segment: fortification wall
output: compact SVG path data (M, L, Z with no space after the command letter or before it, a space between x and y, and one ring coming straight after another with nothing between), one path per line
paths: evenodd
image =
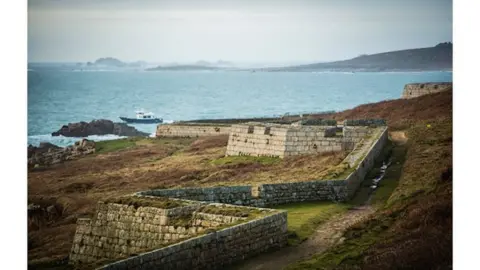
M197 137L206 136L227 135L230 133L230 126L224 125L226 126L218 125L182 125L174 124L172 125L158 125L156 132L156 137Z
M343 129L343 135L345 139L346 140L351 141L355 143L357 143L364 139L366 136L371 135L374 130L373 129L366 126L344 126Z
M175 198L197 201L213 202L247 206L264 207L268 206L295 202L332 200L341 201L347 199L346 184L345 180L316 180L312 181L271 184L264 184L252 186L241 186L219 187L197 188L151 190L135 193L141 196L155 196Z
M91 262L103 259L112 259L141 252L143 250L165 244L195 235L205 229L200 221L199 225L183 223L179 224L177 219L182 217L191 215L197 209L199 205L186 206L172 209L163 209L152 207L140 207L136 209L134 206L119 204L98 202L96 212L92 219L82 218L77 220L77 227L70 256L70 261L75 262Z
M256 199L252 194L252 186L230 186L226 187L217 187L195 188L167 189L150 190L137 192L136 195L141 196L155 196L182 199L196 201L200 201L212 203L223 203L237 205L242 205L263 206L262 204L258 204Z
M227 147L226 156L235 155L275 156L279 157L283 157L285 152L285 138L286 140L287 127L277 126L265 126L243 125L233 125L231 128L231 132L229 138Z
M441 92L444 91L453 89L453 84L450 82L444 82L442 83L414 83L405 85L402 95L402 98L407 99L418 97L424 95Z
M282 158L287 156L347 150L351 148L351 144L345 144L345 140L341 137L336 137L336 126L303 126L281 125L257 125L253 124L249 125L247 124L232 126L227 147L226 155L276 156Z
M291 129L287 132L285 146L285 152L284 156L288 156L306 154L311 154L347 150L348 147L344 143L344 138L340 137L335 137L336 133L336 127L303 127L300 129Z
M360 157L360 160L353 162L358 164L354 170L346 179L346 189L348 193L348 198L352 198L358 189L360 185L364 179L366 175L373 167L376 160L379 156L382 150L388 141L388 129L384 128L379 137L373 143L364 157Z
M159 249L104 266L99 269L117 269L176 269L181 270L186 269L222 269L231 264L245 259L269 250L282 247L287 244L287 212L280 212L255 220L184 241L164 248Z

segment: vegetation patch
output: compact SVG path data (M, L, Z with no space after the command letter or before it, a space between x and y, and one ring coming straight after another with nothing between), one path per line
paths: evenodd
M241 217L257 217L265 215L266 212L262 210L252 208L236 207L223 206L213 205L207 205L199 208L198 212L228 216Z
M304 241L315 232L315 229L321 224L334 216L347 211L350 205L346 204L321 201L322 202L306 202L296 203L274 206L271 208L285 210L288 212L288 228L289 236L288 243L291 245L297 245Z
M100 141L95 143L96 153L106 153L120 150L134 147L139 139L137 138L126 138L124 139L110 140L104 141Z
M133 148L137 146L162 145L169 146L167 145L181 147L189 144L194 140L187 138L155 138L135 137L126 138L113 140L100 141L95 143L96 153L100 154L118 151Z
M280 158L276 157L258 156L260 157L250 156L227 156L221 158L215 159L210 162L211 164L219 166L226 165L246 164L255 163L265 165L271 165L279 163L282 161Z
M122 204L132 206L136 209L140 207L154 207L164 209L169 209L189 205L190 203L182 201L169 199L169 198L158 197L154 198L148 198L133 196L126 196L124 197L114 198L105 200L104 203L109 203Z

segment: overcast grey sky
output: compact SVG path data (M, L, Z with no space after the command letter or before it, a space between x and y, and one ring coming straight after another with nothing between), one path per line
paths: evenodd
M261 1L205 0L199 1L161 0L28 0L28 62L53 61L92 61L100 57L112 56L125 61L143 60L153 62L191 62L199 60L215 61L219 59L237 62L270 63L309 62L347 59L360 55L402 49L433 46L439 42L452 41L452 0L341 0L291 1L273 0Z

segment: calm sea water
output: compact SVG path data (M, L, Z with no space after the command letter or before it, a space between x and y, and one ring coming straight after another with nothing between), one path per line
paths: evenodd
M173 71L155 72L133 71L105 71L85 72L37 68L28 70L28 143L38 145L42 140L63 146L73 143L77 138L53 137L49 134L68 122L89 121L96 119L108 119L120 122L119 116L134 116L134 111L141 108L152 112L168 121L213 118L250 117L280 115L287 112L294 113L344 110L361 104L399 98L405 84L416 82L435 82L452 81L452 72L394 72L348 73L330 72L316 73L294 72L215 72L187 72ZM137 129L153 133L157 125L136 125ZM117 138L116 136L92 136L91 139L100 140Z

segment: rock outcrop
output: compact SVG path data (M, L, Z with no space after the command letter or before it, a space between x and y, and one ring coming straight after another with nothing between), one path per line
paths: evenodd
M58 131L52 133L52 136L59 136L61 135L67 137L86 137L92 135L102 135L111 134L121 136L149 136L149 134L144 132L139 131L132 127L124 123L115 123L109 120L102 119L100 120L94 120L89 123L86 122L70 123L61 127Z
M74 159L78 157L93 153L95 152L95 142L87 139L83 139L80 141L78 141L73 145L63 148L54 145L49 143L41 143L39 147L37 147L30 145L28 147L28 165L31 167L49 165L63 162L64 161Z

